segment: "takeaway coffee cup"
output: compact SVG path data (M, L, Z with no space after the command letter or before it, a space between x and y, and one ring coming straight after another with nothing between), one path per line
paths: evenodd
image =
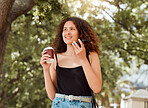
M43 51L47 51L46 55L47 54L50 55L50 61L47 61L47 63L52 63L54 60L54 52L52 47L46 47L46 49L45 47Z

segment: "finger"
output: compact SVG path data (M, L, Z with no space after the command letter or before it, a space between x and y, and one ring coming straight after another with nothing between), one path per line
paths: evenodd
M72 44L74 48L76 54L77 54L81 51L77 48L75 48L77 47L73 44Z
M43 57L42 56L41 61L45 61L47 59Z
M52 59L48 57L44 57L44 58L41 59L43 60L48 60Z
M42 54L43 55L47 53L47 51L43 51Z
M73 42L74 44L77 49L80 49L79 45L74 41Z
M41 62L40 60L40 64L46 63L46 60L42 60Z
M40 62L41 64L46 63L46 59L43 58L42 57Z
M41 60L51 58L51 56L46 54L47 55L43 55L41 58Z
M46 57L51 58L51 56L47 54L45 54L41 57Z
M74 48L75 50L76 48L76 47L74 43L72 43L72 45Z
M73 46L75 51L78 51L78 49L74 43L72 43L72 47Z
M84 46L83 42L79 39L78 40L81 46L81 48L84 48Z
M46 58L48 57L45 58L41 58L41 61L39 62L43 63L47 63L47 61L50 61L50 58Z

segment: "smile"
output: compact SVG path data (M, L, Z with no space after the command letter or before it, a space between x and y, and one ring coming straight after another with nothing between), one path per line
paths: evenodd
M66 36L65 38L67 39L71 39L73 37L71 36Z

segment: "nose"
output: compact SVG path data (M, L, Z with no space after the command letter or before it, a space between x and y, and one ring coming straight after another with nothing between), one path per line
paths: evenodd
M67 30L66 34L69 35L71 34L71 31L69 30Z

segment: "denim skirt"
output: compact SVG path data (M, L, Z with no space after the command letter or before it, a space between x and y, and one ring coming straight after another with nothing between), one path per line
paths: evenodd
M92 108L92 103L85 102L80 100L72 100L66 99L63 97L64 98L58 97L55 96L55 97L52 103L52 107L50 108ZM82 97L91 98L91 96L80 96Z

